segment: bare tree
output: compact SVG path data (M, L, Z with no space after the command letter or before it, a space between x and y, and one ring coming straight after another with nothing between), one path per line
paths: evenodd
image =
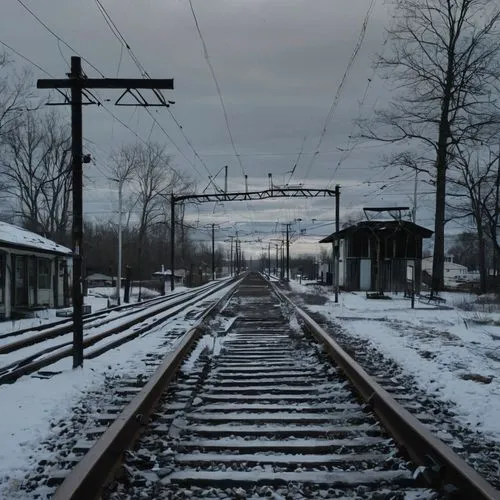
M468 149L453 159L459 174L449 181L452 187L449 197L448 205L454 218L461 218L472 219L475 229L478 246L478 264L480 275L480 293L485 293L487 289L488 268L486 262L487 236L487 220L485 212L486 203L494 189L491 181L492 175L497 173L493 168L497 161L480 157L480 152L473 153Z
M460 145L476 144L494 132L492 126L497 123L498 95L497 87L499 71L498 60L500 41L498 30L500 11L497 4L488 0L400 0L395 3L394 22L388 30L393 52L388 56L381 57L378 63L386 79L395 81L394 98L388 108L377 113L375 123L363 123L364 136L390 142L416 142L420 153L425 150L425 158L436 189L435 212L435 232L432 291L442 290L444 283L444 238L446 183L447 170L455 148Z
M16 125L4 137L5 159L0 165L0 176L5 186L5 191L15 205L16 214L21 217L25 227L59 241L64 239L69 224L70 210L71 177L70 162L71 151L70 130L68 124L64 122L59 114L52 112L44 114L34 111L26 111L16 121Z
M491 166L490 173L487 179L488 181L488 186L482 197L482 212L486 222L486 229L493 245L494 267L495 275L497 273L500 262L500 150L493 163L490 159Z
M137 156L138 152L137 148L130 146L123 146L118 153L115 153L112 157L111 175L110 180L118 183L118 200L119 204L118 211L118 258L117 267L116 298L119 306L121 302L121 294L122 256L122 223L123 189L124 185L133 179L137 167L138 161Z
M148 233L156 224L166 224L166 214L168 210L168 196L178 185L182 184L182 179L178 173L170 167L171 157L165 152L165 146L155 143L144 144L138 143L133 146L135 163L134 178L131 184L133 195L136 200L135 208L138 214L138 231L137 264L138 274L141 275L141 263L143 248Z
M3 137L16 127L19 115L30 108L31 102L30 101L33 96L32 89L34 89L32 74L28 70L24 70L20 75L15 73L12 62L6 53L2 52L0 55L0 142L2 142Z

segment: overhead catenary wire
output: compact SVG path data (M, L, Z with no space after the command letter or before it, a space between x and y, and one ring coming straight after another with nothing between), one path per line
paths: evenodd
M322 143L339 102L342 91L350 71L361 48L364 40L371 13L375 4L376 0L370 0L369 6L365 15L359 35L355 46L334 97L320 134L317 145L306 172L304 180L307 180L314 163L320 150Z
M195 24L198 35L202 44L204 56L211 73L216 89L224 116L225 122L232 148L240 166L243 175L245 175L245 170L240 156L237 150L231 129L228 115L218 80L215 71L211 62L207 46L202 33L193 5L192 0L188 0Z
M24 3L22 0L17 0L33 18L61 43L68 48L74 53L78 55L103 78L105 78L105 74L101 71L87 59L79 54L75 49L53 30L36 14L28 7ZM201 176L201 174L194 164L180 148L160 123L156 119L146 107L146 110L157 125L178 152L185 158L188 163L199 176ZM124 122L120 119L103 104L103 100L90 93L99 105L103 107L111 116L123 126L133 133L133 135L146 145L148 142L143 139ZM176 174L180 176L180 174L176 169L171 166L169 166Z
M74 53L77 54L79 53L61 37L56 33L36 14L21 0L16 0L32 17L36 19L39 24L41 25L50 33L61 43ZM84 61L100 75L103 79L105 76L97 67L92 64L89 60L82 56L80 56L82 59Z
M219 98L228 134L233 151L239 165L246 184L247 180L247 176L243 164L241 157L237 149L231 129L229 118L220 87L216 74L209 55L208 48L201 30L199 23L193 4L192 0L189 0L189 4L197 32L201 42L203 49L204 58L209 68ZM252 213L254 213L254 209L250 205Z
M109 13L102 4L100 0L95 0L96 4L106 23L115 37L118 39L122 48L125 47L132 60L144 78L151 78L151 76L142 64L127 41L125 37L116 24ZM206 170L209 176L212 175L210 170L195 148L185 132L183 127L173 113L169 107L166 107L170 115L183 137L195 156ZM148 113L159 127L162 128L155 119L150 111L146 108ZM198 171L194 165L194 161L190 163L201 178L202 174ZM190 161L184 154L186 160ZM167 135L172 142L171 137ZM167 131L161 130L165 133ZM217 187L220 192L221 189Z

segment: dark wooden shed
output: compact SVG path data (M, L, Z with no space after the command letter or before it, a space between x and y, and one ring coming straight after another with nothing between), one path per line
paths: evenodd
M408 221L398 220L370 220L358 223L331 234L319 243L331 243L335 246L339 245L340 251L339 276L340 285L349 290L364 290L400 292L407 288L408 265L414 270L415 286L417 292L420 290L422 263L422 239L432 237L433 231Z

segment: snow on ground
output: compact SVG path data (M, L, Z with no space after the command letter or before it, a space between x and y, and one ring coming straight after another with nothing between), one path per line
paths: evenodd
M13 498L18 485L23 479L28 471L32 470L41 459L50 457L40 455L40 444L53 430L54 422L70 418L73 408L86 393L104 385L107 378L125 375L133 377L144 371L143 359L148 352L167 352L169 348L164 347L166 333L175 330L182 332L188 330L196 321L196 315L189 316L190 312L197 310L196 304L185 309L162 325L139 337L94 359L85 360L83 369L72 370L70 358L64 358L47 369L59 373L47 379L42 379L26 376L19 379L13 384L0 386L0 400L2 404L0 415L0 498ZM0 323L0 333L10 331L12 322ZM55 318L53 311L48 311L46 320L38 318L35 324ZM223 289L210 297L215 299L223 296L227 289ZM170 350L176 344L176 340L172 340Z
M368 340L378 350L398 363L405 372L413 376L420 388L440 399L453 402L458 419L473 430L481 431L495 441L500 442L500 311L500 306L492 304L475 304L477 296L464 293L449 293L441 295L446 299L446 305L440 307L415 301L415 309L411 309L410 300L401 295L391 295L391 300L381 300L367 299L365 292L342 292L336 305L331 289L292 282L291 286L294 291L304 294L308 309L313 312L317 312L340 324L346 333ZM318 289L326 299L325 303L317 299Z

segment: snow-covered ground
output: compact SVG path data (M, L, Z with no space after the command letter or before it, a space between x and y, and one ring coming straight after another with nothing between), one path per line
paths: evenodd
M0 415L0 499L19 498L18 488L28 471L32 471L40 460L50 458L50 452L40 443L57 430L54 426L56 422L70 419L74 407L90 392L103 387L108 379L124 375L133 377L143 372L145 354L153 352L166 352L172 349L177 340L172 340L170 347L165 347L165 338L173 331L184 332L196 322L196 316L188 313L198 310L196 305L188 307L159 327L133 340L94 359L85 360L83 369L71 369L71 359L65 358L50 367L50 372L61 372L46 379L29 376L22 377L13 384L0 386L0 400L2 404ZM57 319L53 310L43 312L43 317L33 319L0 323L0 334ZM84 302L92 304L94 312L107 306L107 293L105 289L90 292ZM210 297L215 299L223 296L227 289L223 289Z
M317 312L341 325L345 333L364 339L386 356L396 362L404 372L414 377L417 384L428 393L440 399L454 404L457 417L466 426L473 430L482 432L494 441L500 442L500 305L487 303L477 303L477 296L464 293L449 293L441 295L447 300L444 308L415 301L415 309L411 309L410 300L400 295L391 295L391 300L381 300L367 299L364 292L342 292L336 305L331 290L305 283L301 284L291 281L292 290L302 293L309 311ZM318 294L325 296L326 302L319 305Z
M423 390L444 401L453 403L457 418L472 429L480 431L500 443L500 353L497 345L500 340L500 312L495 312L492 304L471 305L477 298L464 293L448 294L445 308L416 302L412 311L409 299L393 295L391 300L369 300L364 293L341 293L339 303L335 305L331 290L305 283L291 282L291 286L294 291L301 293L310 311L317 312L340 324L345 332L354 337L364 339L385 355L398 363L402 370L412 376ZM0 386L2 409L0 413L0 498L19 498L18 486L43 458L50 459L52 453L42 441L57 431L57 422L70 419L74 408L93 391L100 391L112 377L133 376L144 370L143 359L147 353L169 349L164 347L166 331L185 331L196 319L185 319L194 306L172 319L164 326L91 360L86 360L83 369L71 370L71 359L63 359L50 369L62 372L47 379L23 377L14 384ZM55 311L46 311L42 317L31 320L0 323L0 333L55 319ZM106 307L108 296L112 296L113 290L99 289L90 293L86 300L95 311Z

